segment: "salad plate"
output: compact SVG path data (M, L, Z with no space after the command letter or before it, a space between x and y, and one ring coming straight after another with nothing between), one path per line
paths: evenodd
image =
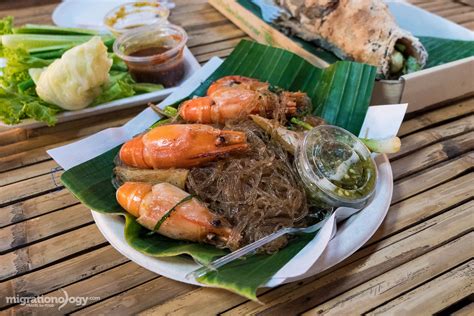
M201 67L196 59L189 49L185 46L184 51L184 57L185 73L183 78L177 87L166 88L161 90L137 95L116 100L106 103L76 111L65 111L57 114L57 123L59 123L82 118L106 113L145 104L149 102L156 102L164 99L172 93L184 82L189 78ZM0 120L0 126L14 128L35 128L47 125L43 122L39 122L33 119L23 119L20 123L12 125L7 124Z

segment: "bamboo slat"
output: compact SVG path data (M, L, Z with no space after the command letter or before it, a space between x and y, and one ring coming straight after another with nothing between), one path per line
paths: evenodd
M417 151L409 156L398 159L391 163L394 179L396 180L414 173L434 165L434 164L445 161L463 154L474 149L474 132L470 132L429 146Z
M59 168L58 164L52 160L49 160L25 167L20 170L13 170L1 173L0 176L0 187L17 182L24 180L30 179L44 174L49 173Z
M60 181L60 177L63 171L58 171L52 173L36 177L37 178L30 179L15 183L2 187L2 190L0 190L0 206L6 205L10 203L40 194L52 191L63 187Z
M469 98L444 107L418 115L411 119L404 121L399 131L398 135L403 136L417 131L424 128L443 122L450 120L457 117L461 117L470 113L474 113L474 98Z
M438 185L467 172L474 168L474 152L470 152L460 157L444 163L435 165L435 166L421 173L417 173L411 177L405 178L395 183L392 199L392 203L395 203Z
M69 192L65 190L61 190L52 192L20 202L3 207L0 211L0 227L15 223L44 214L79 203L79 201Z
M33 242L53 236L58 234L93 222L90 210L81 204L78 204L71 207L66 208L56 212L49 213L45 215L24 221L7 227L0 230L0 253L13 249L24 246Z
M464 264L425 284L393 301L386 305L379 308L369 315L402 314L408 312L418 315L431 315L443 309L474 292L474 284L472 281L472 276L474 272L474 259Z
M42 267L49 264L62 260L70 256L106 243L104 238L95 225L89 225L70 232L12 251L0 256L0 262L3 262L0 266L0 280L4 280Z
M128 262L106 271L87 280L78 282L64 288L49 293L43 296L50 297L59 297L63 295L63 291L67 292L69 296L91 297L98 298L98 300L104 300L125 290L159 277L155 274L145 269L132 262ZM48 316L59 315L63 315L71 312L79 308L73 304L68 304L60 310L45 307L35 309L35 314ZM16 315L29 315L29 309L24 306L18 305L9 309L9 312ZM92 299L80 308L85 307L98 302Z
M474 193L472 189L472 184L474 180L474 173L469 174L439 186L391 206L384 221L372 238L368 241L370 243L380 239L381 237L389 235L399 231L409 226L420 222L443 211L451 206L473 199Z
M470 316L474 314L474 303L469 303L471 304L467 305L460 309L452 313L452 316Z
M392 161L400 157L405 156L409 153L418 150L431 144L469 132L474 130L474 115L469 115L469 116L429 129L423 131L419 133L413 134L402 138L402 145L400 151L397 153L389 155L390 160Z
M450 20L454 22L459 24L469 22L474 20L474 10L469 10L466 12L455 15L449 17Z
M399 295L418 286L432 278L435 275L439 275L470 259L471 255L474 251L474 244L472 240L474 237L474 233L470 233L432 251L402 265L361 285L354 288L337 297L311 309L303 314L304 316L315 315L331 315L362 314L389 300L393 299ZM408 314L414 312L409 308L405 310Z
M474 206L472 202L427 221L426 224L422 224L404 238L390 245L386 245L377 250L373 249L367 257L363 257L356 261L344 266L339 269L321 277L316 276L275 289L259 297L264 305L253 302L247 302L222 314L225 315L258 314L267 315L274 315L295 314L306 310L323 302L391 269L409 261L469 231L469 223L463 223L468 217ZM201 301L206 296L200 295ZM194 306L190 303L187 308Z
M76 282L94 275L97 275L109 269L121 265L129 260L109 245L104 247L82 254L71 259L60 262L39 270L0 283L0 297L13 296L34 296L47 293L67 286ZM3 299L0 303L0 307L8 306Z
M95 315L112 313L114 315L128 315L136 313L144 308L155 305L173 298L187 292L194 287L192 285L181 283L165 278L159 278L151 281L99 303L86 308L75 313L72 315ZM153 293L159 293L159 295L153 295Z

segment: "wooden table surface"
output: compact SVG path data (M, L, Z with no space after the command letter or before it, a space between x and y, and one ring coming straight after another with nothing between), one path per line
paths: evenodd
M463 315L474 314L473 292L474 216L474 174L474 97L450 103L436 109L418 114L404 121L399 134L403 144L401 152L390 157L395 181L392 205L381 227L364 247L334 268L300 282L260 291L261 305L224 290L197 287L173 281L150 272L125 258L106 242L94 223L90 211L76 200L60 183L61 170L45 151L107 128L121 125L142 110L144 106L110 114L60 124L53 128L23 129L0 129L0 308L7 314L107 314L195 314L210 315L220 313L231 315L254 313L273 315L290 315L303 312L309 315L329 313L338 315L368 313L430 314L441 311ZM190 34L189 47L201 63L213 56L226 57L245 35L203 0L175 0L177 7L172 11L171 21L182 25ZM58 1L19 0L0 2L0 16L15 15L17 23L51 23L51 14ZM474 9L458 2L415 0L415 4L474 30ZM83 306L68 304L58 312L58 305L50 308L28 307L6 301L6 297L43 295L51 297L63 297L63 289L70 296L99 297Z

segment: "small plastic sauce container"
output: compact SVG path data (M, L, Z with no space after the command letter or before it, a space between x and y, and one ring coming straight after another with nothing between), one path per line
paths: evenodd
M298 172L307 190L310 199L318 206L323 208L350 207L359 209L365 207L372 199L375 193L377 170L375 163L367 147L355 136L349 132L339 127L327 125L322 125L313 129L306 134L303 141L299 145L296 152L295 161Z
M116 36L118 36L128 31L148 25L155 24L166 23L169 16L170 12L166 5L155 1L140 1L134 2L126 3L116 7L107 13L104 19L104 23L109 30Z
M183 51L187 40L187 34L181 27L170 24L156 24L139 28L135 30L124 33L114 42L114 53L126 63L133 78L138 82L143 82L163 84L166 87L172 87L179 83L184 76L185 70Z

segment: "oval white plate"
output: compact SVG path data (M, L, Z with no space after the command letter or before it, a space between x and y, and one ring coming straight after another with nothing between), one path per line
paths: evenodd
M133 2L136 0L99 0L101 1L93 0L63 0L55 9L52 15L52 19L55 24L62 27L70 27L94 29L103 32L107 32L107 29L103 22L105 15L110 11L120 5L126 3ZM170 9L174 8L175 4L173 2L161 0L161 3L165 5Z
M364 245L375 232L382 222L389 208L392 196L393 186L392 170L386 155L379 155L376 159L377 166L379 174L376 193L373 201L365 208L344 222L338 225L338 231L321 256L310 269L307 273L293 278L271 278L266 286L271 287L309 277L327 269L342 261ZM100 231L115 249L134 262L151 271L174 280L195 285L203 286L198 281L185 279L186 274L200 267L192 259L182 256L163 258L152 257L141 253L127 244L124 237L124 221L122 216L112 216L92 211L93 217Z
M93 29L106 32L107 30L103 22L104 16L112 9L123 3L133 2L129 0L103 0L99 1L95 0L71 0L67 1L64 1L56 7L52 15L52 19L55 24L62 27L71 27Z

